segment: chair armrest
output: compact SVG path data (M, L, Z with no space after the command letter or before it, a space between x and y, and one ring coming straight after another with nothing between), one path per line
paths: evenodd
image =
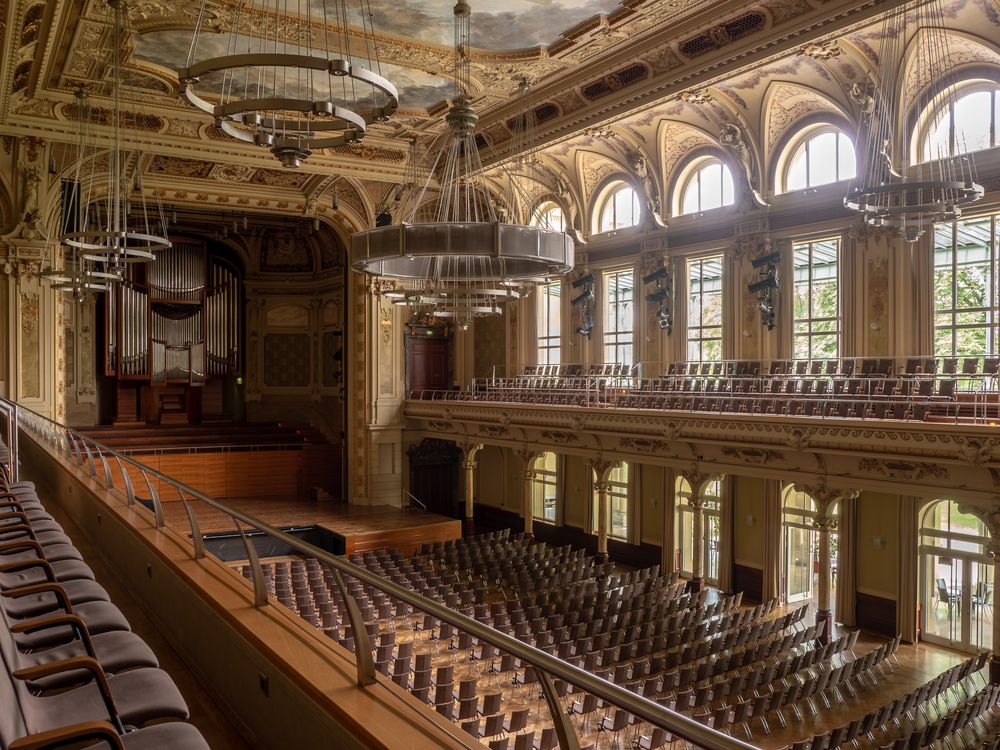
M66 591L60 584L49 582L22 586L0 591L0 596L15 599L20 597L45 593L50 593L55 596L63 610L69 614L73 614L72 604Z
M56 614L47 616L42 616L13 624L9 629L12 634L30 634L38 631L56 627L69 626L74 632L77 638L81 641L88 656L98 658L88 629L80 617L74 614Z
M85 740L101 740L108 743L113 750L125 750L120 735L110 723L101 721L90 721L65 726L17 739L9 744L10 750L45 750L62 747L69 745L76 745Z
M10 573L35 568L43 568L48 582L53 583L57 581L52 568L48 561L41 559L34 559L0 564L0 573Z
M0 526L0 534L4 534L15 531L23 532L33 539L37 538L36 537L34 530L29 524L12 524L8 526Z
M22 668L12 672L12 676L17 679L27 681L32 681L62 673L79 670L85 670L91 673L108 713L108 717L118 730L124 732L106 674L98 661L92 657L86 656L77 656L70 658Z
M44 557L44 552L42 548L36 541L29 539L24 539L5 542L0 542L0 555L13 551L30 549L35 551L40 557Z
M20 507L19 505L17 510L0 514L0 521L16 518L21 519L25 524L29 524L29 519ZM15 506L10 506L0 503L0 508L7 507L13 507Z

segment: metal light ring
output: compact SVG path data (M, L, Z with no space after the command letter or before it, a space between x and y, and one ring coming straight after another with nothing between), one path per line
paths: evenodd
M295 131L320 130L334 130L352 126L364 131L368 125L362 116L350 109L337 105L332 106L332 115L309 120L289 118L280 119L270 118L261 118L260 122L247 122L245 116L252 113L281 111L308 114L315 113L316 106L327 103L310 100L271 98L234 101L215 107L214 113L217 117L232 119L248 128L272 130L291 129Z
M120 254L117 256L117 263L124 265L129 265L146 263L156 259L144 252L139 255L127 255ZM79 256L85 260L102 263L108 263L116 259L115 253L108 252L107 254L93 253L84 254Z
M876 214L864 214L864 220L870 224L894 229L917 228L928 228L942 221L951 221L961 217L961 211L948 214L941 213L935 214L923 214L916 216L905 215L895 216L884 216Z
M402 296L422 296L426 298L432 297L443 300L476 297L509 297L516 300L521 294L515 289L504 286L494 288L474 286L448 286L436 288L432 286L423 290L415 290L404 292Z
M388 98L398 100L398 92L395 86L385 78L365 67L351 65L349 61L344 59L282 53L247 53L221 56L204 60L189 67L178 70L178 76L185 90L193 87L203 75L230 70L260 67L283 68L298 68L326 72L333 78L350 77L367 83L381 90Z
M902 182L866 187L856 188L850 191L849 196L872 196L882 194L895 194L917 190L936 190L947 191L951 190L960 192L973 191L983 192L982 186L976 183L971 183L963 181L955 181L943 180L937 181L929 180L925 181Z
M448 223L406 224L374 228L353 234L351 245L351 264L353 269L370 275L404 279L421 280L429 276L446 281L465 283L502 278L520 282L568 272L573 267L575 243L568 235L526 226L481 222L453 222ZM474 255L450 251L451 247L469 247L480 243ZM542 242L542 236L561 235L561 242ZM427 273L427 267L432 264L437 268L436 273ZM503 227L512 227L517 232L504 232ZM463 239L460 234L472 235Z
M400 299L393 300L393 304L409 304L430 305L443 308L452 308L483 305L502 304L519 300L520 294L474 295L469 295L450 297L445 297L432 293L410 295Z
M83 289L89 291L109 291L111 287L107 284L93 283L87 282L85 283L64 283L54 284L50 287L53 291L60 292L69 292L74 293L79 289Z
M904 197L902 193L889 193L876 196L864 196L870 200L845 200L845 206L861 211L876 210L920 212L921 211L932 211L934 206L963 205L974 202L983 196L980 194L964 192L946 197L940 197L930 202L918 203L904 203L897 200Z
M485 306L476 306L458 310L448 310L435 308L433 311L434 316L445 318L474 316L497 315L501 311L493 307Z

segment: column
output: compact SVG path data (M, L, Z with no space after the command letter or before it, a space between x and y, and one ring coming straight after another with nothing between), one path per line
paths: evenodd
M609 481L603 481L595 484L595 490L598 494L597 525L597 557L599 562L606 562L608 558L608 537L610 522L610 498L611 486Z
M832 630L833 622L830 591L831 587L831 566L832 562L830 538L832 532L838 530L839 520L834 511L838 503L855 498L859 491L830 488L823 485L811 488L796 485L796 489L801 489L812 497L816 505L816 514L813 525L817 532L819 577L818 583L816 624L825 626L820 641L825 644L832 641ZM849 585L847 573L852 569L850 560L844 560L839 567L841 575L841 585ZM841 551L853 549L850 539L842 540L840 546Z
M710 475L694 469L682 474L691 488L691 495L688 501L688 505L692 510L692 578L687 588L693 592L701 592L705 587L704 573L705 555L705 548L704 544L705 530L704 522L705 492L710 483L719 479L719 475Z
M597 522L597 562L606 562L608 558L608 538L610 530L610 496L611 490L610 475L611 471L621 466L621 461L608 461L597 459L590 462L594 477L593 490L598 495Z
M825 515L817 515L814 526L818 534L818 554L819 576L817 598L817 604L816 625L825 624L824 630L820 640L825 644L832 640L831 632L833 623L830 598L831 560L830 535L832 530L836 528L836 520L829 516L827 511L822 511Z
M461 465L464 471L464 500L465 510L463 524L463 534L468 537L475 534L474 515L474 499L476 459L478 453L482 448L483 444L466 444L460 446L463 452Z
M688 588L693 592L700 592L705 588L704 573L704 559L705 555L704 544L704 513L705 501L701 493L703 489L699 488L698 490L694 490L688 504L692 508L693 514L692 567L692 579Z
M995 685L1000 684L1000 657L997 646L1000 642L1000 618L996 615L997 609L996 598L1000 592L1000 540L993 538L987 546L987 553L991 560L993 567L993 590L992 642L994 646L992 650L989 667L989 682Z
M532 500L533 482L536 477L534 466L536 460L540 454L536 452L520 450L514 452L522 461L522 513L524 534L529 538L533 538L533 523Z

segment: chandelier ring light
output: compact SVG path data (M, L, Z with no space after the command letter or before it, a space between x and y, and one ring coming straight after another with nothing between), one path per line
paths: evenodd
M178 71L182 94L193 106L215 117L221 128L231 137L258 145L273 146L278 141L295 139L300 146L311 149L326 148L353 143L364 137L370 123L387 121L398 107L398 92L394 85L385 78L366 68L351 65L349 61L341 59L329 59L306 55L256 53L212 58ZM380 91L386 99L384 105L357 112L328 100L315 100L286 97L265 97L237 100L214 104L201 97L194 88L202 76L212 73L251 67L282 67L325 72L333 79L346 77L371 86ZM305 115L315 115L318 120L304 120L266 116L267 112L298 112ZM234 122L251 129L247 130L234 126ZM275 132L281 132L283 136L275 137Z

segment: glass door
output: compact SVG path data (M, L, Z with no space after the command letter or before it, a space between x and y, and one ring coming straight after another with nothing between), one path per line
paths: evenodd
M813 599L813 573L816 563L813 541L813 531L807 528L791 525L785 525L785 568L787 572L786 597L789 603Z
M992 564L977 558L927 552L924 556L924 564L922 569L923 639L969 652L992 648L992 631L993 615Z

